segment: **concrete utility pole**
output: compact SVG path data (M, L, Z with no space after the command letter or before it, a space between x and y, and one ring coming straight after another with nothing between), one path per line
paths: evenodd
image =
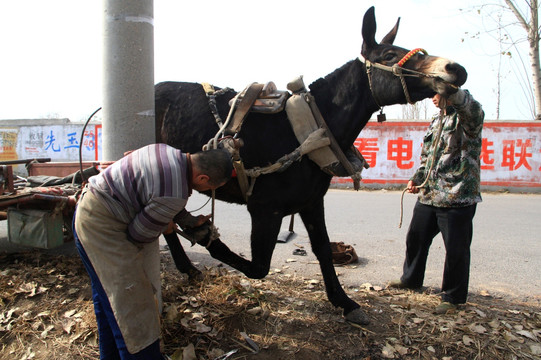
M154 111L154 61L153 0L104 0L104 24L103 109L103 160L117 160L122 157L125 151L134 150L148 144L155 142Z

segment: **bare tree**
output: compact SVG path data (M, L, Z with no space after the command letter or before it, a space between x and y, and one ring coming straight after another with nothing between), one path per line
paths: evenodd
M497 99L497 117L499 117L500 91L501 77L501 57L504 56L511 58L514 52L519 62L519 68L514 71L521 84L525 97L530 105L532 117L537 120L541 120L541 74L539 49L540 31L538 19L539 5L538 0L522 0L521 6L517 6L517 0L504 0L497 4L489 3L480 6L477 11L480 15L489 17L496 25L495 29L485 29L485 33L494 37L499 42L499 55L500 57L497 72L498 78L498 87L496 91ZM529 50L528 55L529 59L530 71L528 71L526 63L522 56L522 52L518 46L525 41L528 43ZM519 38L513 37L511 33L511 29L518 26L523 29L526 35ZM511 12L517 21L507 23L502 18L503 12ZM478 38L479 33L472 36ZM496 11L484 11L490 9Z
M523 15L511 0L504 0L508 7L513 13L526 32L530 51L529 55L532 74L532 83L535 101L535 120L541 120L541 74L539 48L540 32L538 19L539 5L537 0L525 1L529 6L529 17Z
M503 44L501 40L504 36L502 33L502 18L501 14L498 14L498 38L499 52L497 68L497 87L495 91L496 93L496 115L495 120L499 120L500 118L501 91L502 75L502 56L506 55L503 48Z
M426 120L431 114L428 113L428 108L427 104L432 100L426 98L425 100L417 102L413 104L402 105L402 120Z

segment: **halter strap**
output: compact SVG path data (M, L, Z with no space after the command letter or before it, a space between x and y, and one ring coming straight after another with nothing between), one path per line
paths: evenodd
M409 104L413 104L414 103L411 99L409 94L404 76L401 76L402 74L402 69L404 64L413 56L419 52L423 52L425 55L429 55L428 54L425 49L420 48L416 48L414 49L409 51L394 67L400 75L400 80L402 85L406 100Z
M388 66L381 64L377 63L373 63L361 56L359 56L359 60L365 64L369 82L369 87L371 91L373 97L378 107L382 108L377 99L372 89L371 76L370 72L372 67L375 67L379 69L393 73L395 76L399 77L401 82L406 100L406 101L411 104L415 103L410 98L405 79L405 76L426 77L435 77L428 74L421 73L410 69L403 68L403 65L413 56L419 52L422 52L426 55L428 55L427 51L421 48L415 48L407 53L400 61L392 66ZM407 72L404 75L403 70Z

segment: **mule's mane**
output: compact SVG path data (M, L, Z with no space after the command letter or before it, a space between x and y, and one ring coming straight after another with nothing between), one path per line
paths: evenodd
M315 93L317 93L323 90L329 90L329 88L333 88L340 84L347 76L343 76L351 71L352 66L357 60L351 60L340 67L336 69L322 78L319 78L309 85L310 90Z
M316 99L318 106L329 126L343 147L349 147L370 117L378 108L372 96L368 86L368 80L364 65L356 59L348 62L343 65L324 77L316 80L309 86L310 90Z
M324 77L316 80L309 87L316 98L323 103L327 101L331 101L335 104L351 104L353 99L366 96L369 92L368 81L364 65L356 59L348 62L343 65Z

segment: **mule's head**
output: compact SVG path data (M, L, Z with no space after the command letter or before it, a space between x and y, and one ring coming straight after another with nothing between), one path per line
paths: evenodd
M458 87L464 84L467 78L467 72L460 64L444 58L426 55L422 52L418 52L402 64L402 71L406 76L406 87L412 102L418 101L433 96L438 93L444 96L448 96L456 92ZM406 49L393 45L398 29L400 17L394 27L382 40L379 44L375 41L376 25L374 7L370 7L365 14L362 28L363 42L361 54L365 59L374 64L380 64L390 67L400 62L410 51ZM370 72L371 82L371 89L377 102L380 106L401 103L406 103L406 95L400 78L391 72L380 68L372 68ZM428 76L423 76L415 73L421 73Z

